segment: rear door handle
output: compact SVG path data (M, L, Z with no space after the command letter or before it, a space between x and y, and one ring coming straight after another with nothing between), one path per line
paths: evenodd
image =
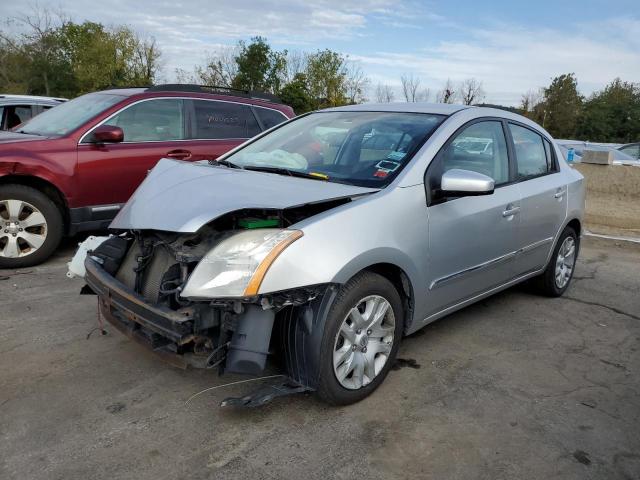
M520 208L519 206L515 206L510 208L509 207L508 205L507 209L502 212L502 216L505 217L509 217L518 214L520 210Z
M563 197L566 192L567 191L563 188L559 188L555 194L554 193L554 198L559 199Z
M191 152L187 150L177 149L178 150L174 150L167 152L166 156L170 158L179 159L183 160L184 159L189 159L191 156Z

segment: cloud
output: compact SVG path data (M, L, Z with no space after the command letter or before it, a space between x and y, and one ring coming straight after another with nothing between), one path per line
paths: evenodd
M532 88L548 85L551 78L562 73L576 72L581 90L587 94L600 88L617 76L631 81L640 79L640 20L632 16L577 23L565 22L557 29L539 28L457 15L453 6L446 17L429 7L430 3L419 0L191 0L113 0L107 3L82 0L57 0L59 7L76 21L91 20L108 25L127 24L143 34L155 36L162 51L165 76L170 80L176 67L191 70L194 65L203 63L208 52L257 35L264 36L277 48L312 50L328 47L339 50L360 61L373 86L379 81L399 87L401 73L413 73L421 77L423 86L435 93L449 77L456 82L474 76L483 82L488 102L518 104L521 94ZM24 3L3 1L0 7L0 17L7 18L25 13Z
M640 42L637 35L640 25L639 21L610 19L597 24L582 24L571 30L533 29L496 24L493 28L469 30L469 38L455 41L445 40L437 42L410 53L381 51L366 55L352 55L352 59L359 60L367 71L373 72L378 81L386 81L392 85L397 85L400 73L413 73L421 77L426 87L437 91L448 78L458 82L471 76L481 80L488 94L487 101L513 105L519 102L521 94L532 88L548 85L553 77L560 74L574 72L579 80L579 86L584 94L589 94L617 77L629 80L640 79Z

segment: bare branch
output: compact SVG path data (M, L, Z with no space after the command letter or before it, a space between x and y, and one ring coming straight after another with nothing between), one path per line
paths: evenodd
M464 105L471 105L480 102L485 96L485 94L482 86L482 82L480 82L474 78L470 78L461 82L459 88L460 96L461 100Z
M412 74L406 75L406 74L401 76L401 79L403 94L406 102L415 102L420 100L418 91L420 86L421 80L417 77Z
M388 103L393 102L394 98L394 94L392 88L386 84L378 83L375 91L376 101L379 103Z

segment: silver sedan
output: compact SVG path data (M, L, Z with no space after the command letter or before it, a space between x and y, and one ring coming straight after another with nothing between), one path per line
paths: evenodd
M568 166L549 134L531 120L502 110L437 104L352 105L300 116L251 140L219 159L193 164L163 158L112 223L113 235L91 250L84 263L86 284L98 295L101 312L117 328L177 366L217 367L219 371L259 375L272 355L288 380L270 393L244 397L240 402L258 404L282 392L312 390L330 404L347 404L361 400L378 387L394 364L401 339L439 318L515 284L530 279L544 295L561 296L569 287L579 250L584 204L584 188L581 174Z

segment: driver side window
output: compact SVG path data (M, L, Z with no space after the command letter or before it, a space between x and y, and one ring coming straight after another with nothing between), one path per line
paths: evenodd
M509 164L506 141L502 122L495 120L488 120L474 123L455 135L452 141L441 151L428 171L428 185L431 191L436 191L440 189L441 176L447 171L453 169L461 169L476 172L493 178L496 186L509 182Z
M508 182L509 176L507 146L502 125L500 121L485 121L472 124L457 135L442 154L443 173L453 168L468 170L483 174L494 179L496 186Z

